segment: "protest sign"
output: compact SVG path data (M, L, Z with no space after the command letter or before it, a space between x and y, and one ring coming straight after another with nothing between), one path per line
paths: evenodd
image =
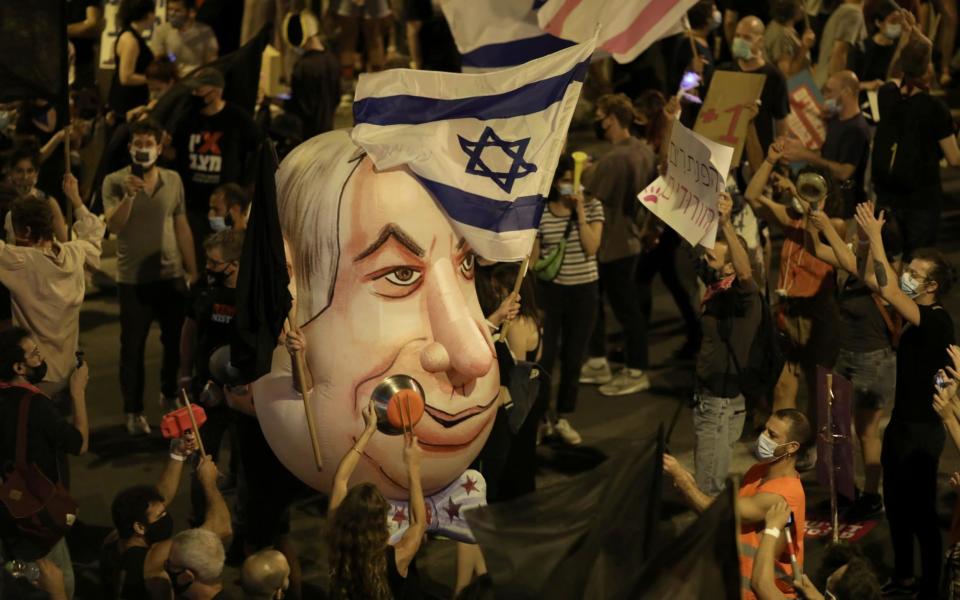
M694 246L700 244L709 248L713 247L718 226L717 211L718 196L723 191L734 151L732 147L715 143L675 122L670 136L666 174L658 178L640 193L638 197L642 204Z
M766 75L719 70L714 73L703 105L698 115L694 128L695 132L712 141L733 147L732 164L739 164L744 145L746 140L749 122L749 113L745 112L747 106L754 103L759 99L765 81Z
M821 116L824 98L819 88L815 85L812 75L807 69L788 79L788 88L789 104L791 110L787 117L787 128L792 137L797 138L808 150L819 150L824 143L826 135L826 126Z

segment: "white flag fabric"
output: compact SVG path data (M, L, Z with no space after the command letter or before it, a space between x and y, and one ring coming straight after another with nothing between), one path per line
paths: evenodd
M491 73L477 74L446 73L397 69L361 76L355 94L353 140L367 152L379 170L406 164L444 209L458 231L481 257L498 261L521 260L529 254L555 170L596 42L595 38L523 65Z
M657 40L678 32L677 27L682 18L697 0L545 0L537 13L540 27L546 32L558 37L578 42L584 41L593 37L596 26L600 23L599 47L609 52L617 62L624 63L632 61Z
M443 0L441 7L462 58L462 68L464 72L479 72L520 65L568 47L575 43L546 33L539 26L533 3L529 0Z

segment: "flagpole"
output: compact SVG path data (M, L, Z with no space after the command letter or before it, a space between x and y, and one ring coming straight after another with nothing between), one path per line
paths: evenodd
M512 289L511 296L518 294L529 265L530 257L529 255L523 259ZM500 332L500 339L506 343L506 337L511 321L506 321L502 326Z
M64 133L63 144L65 160L65 174L71 174L71 153L70 149L71 127L69 120L63 131ZM69 240L71 236L74 216L73 206L73 202L67 202L66 207L67 213L65 217L67 228L67 239ZM69 119L69 112L67 118ZM78 190L79 193L79 185Z
M838 521L838 510L835 465L835 456L834 447L835 437L833 433L833 418L832 414L834 397L833 390L833 372L827 372L826 377L827 425L826 423L829 448L828 453L829 483L831 510L832 542L836 544L839 540Z
M312 379L308 378L309 372L305 364L303 353L298 351L290 352L293 369L294 388L300 393L304 408L306 420L316 466L318 471L322 470L322 459L312 407L309 401L307 392L312 388ZM295 331L289 315L286 320L288 331Z

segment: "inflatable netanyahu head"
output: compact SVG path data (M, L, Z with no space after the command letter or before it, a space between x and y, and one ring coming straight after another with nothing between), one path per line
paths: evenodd
M323 471L315 467L302 401L292 386L289 356L281 346L274 353L272 371L254 384L257 415L266 438L281 462L302 480L318 490L329 492L336 466L364 429L362 413L378 385L390 377L409 376L421 386L425 402L423 415L412 427L423 451L422 480L425 494L444 488L462 474L482 448L495 417L500 382L493 347L475 292L475 258L470 248L452 227L436 201L405 167L380 172L342 129L317 136L297 147L282 161L277 175L279 218L292 265L297 320L307 341L306 363L315 383L308 396L314 412L323 460ZM404 436L378 430L371 439L350 483L372 482L389 498L407 499L407 475L403 455Z

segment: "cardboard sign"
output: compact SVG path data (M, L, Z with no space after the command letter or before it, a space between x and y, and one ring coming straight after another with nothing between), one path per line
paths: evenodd
M117 17L120 0L105 0L103 7L104 26L101 33L99 67L106 70L112 70L116 68L115 61L115 45L122 29L122 25ZM144 39L149 43L155 28L166 20L166 8L167 0L155 0L155 9L156 19L154 27L150 30L143 32Z
M788 93L791 112L787 116L787 128L790 134L797 139L809 150L817 150L821 148L825 140L826 134L826 126L821 116L824 103L824 98L820 90L815 84L810 72L806 70L788 79Z
M766 76L759 74L717 70L714 74L702 108L694 126L695 132L710 140L733 148L732 165L739 164L746 139L749 121L748 114L744 114L745 106L756 102L760 97Z
M713 247L718 227L717 210L718 196L724 190L734 148L715 143L689 130L678 122L674 122L669 143L666 174L658 178L639 194L638 198L643 205L677 232L692 245L700 244L709 248Z

